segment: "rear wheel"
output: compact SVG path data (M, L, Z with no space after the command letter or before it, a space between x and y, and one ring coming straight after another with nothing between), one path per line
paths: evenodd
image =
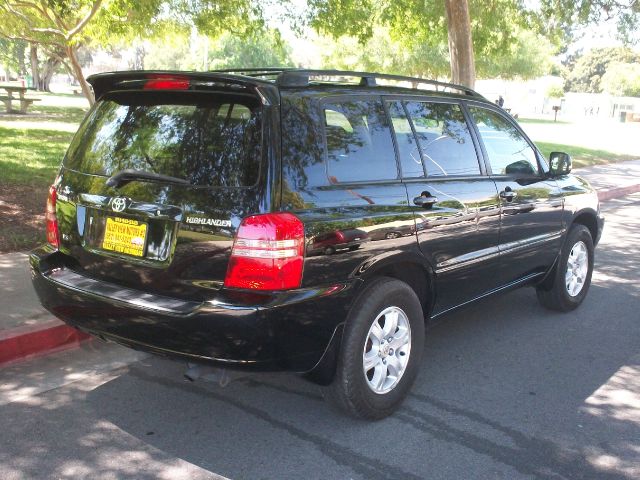
M552 310L567 312L577 308L582 302L586 296L591 282L593 268L594 252L593 242L590 232L585 226L577 224L570 229L566 241L566 246L561 255L556 269L551 287L546 289L542 287L537 287L537 297L542 305Z
M352 416L369 419L380 419L392 414L408 393L417 375L422 355L424 339L424 320L421 304L414 291L404 282L389 278L379 278L366 288L355 303L347 320L335 378L325 390L325 398L332 404Z

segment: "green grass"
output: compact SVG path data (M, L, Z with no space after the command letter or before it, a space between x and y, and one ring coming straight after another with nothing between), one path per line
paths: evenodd
M618 154L604 150L590 149L576 146L536 141L537 145L547 159L552 151L564 152L569 154L572 158L574 168L578 168L597 165L612 163L637 159L637 157Z
M572 122L569 122L560 120L556 121L549 119L526 118L519 118L517 119L518 123L531 124L568 124Z
M64 122L78 124L83 120L87 110L83 108L75 107L69 107L41 105L33 106L29 109L29 114L40 115L39 122L47 122L51 121Z
M56 130L38 129L10 128L0 127L0 172L2 172L0 183L40 186L50 184L53 180L72 137L71 133Z

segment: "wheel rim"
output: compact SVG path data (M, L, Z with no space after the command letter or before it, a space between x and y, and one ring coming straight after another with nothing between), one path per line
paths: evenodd
M379 313L369 329L363 351L363 373L368 386L375 394L384 394L395 388L405 371L409 360L411 344L411 330L408 318L404 311L398 307L392 306Z
M584 286L588 272L589 264L588 250L586 245L583 241L579 241L573 245L573 246L568 257L565 281L566 289L568 294L573 297L577 296L582 290Z

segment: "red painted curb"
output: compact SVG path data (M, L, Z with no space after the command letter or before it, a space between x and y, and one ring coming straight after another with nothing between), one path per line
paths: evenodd
M18 327L10 330L0 331L0 366L35 357L71 348L78 346L82 341L87 339L91 336L57 320L53 320L36 326Z
M624 187L616 188L608 190L604 190L598 191L598 199L601 201L609 200L634 193L640 192L640 184L637 184Z

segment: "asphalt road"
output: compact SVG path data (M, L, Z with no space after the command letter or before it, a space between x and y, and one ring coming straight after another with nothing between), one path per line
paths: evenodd
M538 306L533 289L524 289L491 299L451 315L428 331L423 369L409 398L395 416L374 424L348 419L328 409L315 386L289 375L262 375L236 380L224 389L207 382L190 383L182 379L183 365L152 356L142 356L118 347L98 344L0 371L0 477L4 480L36 478L179 478L290 479L613 479L640 478L640 249L640 196L606 204L607 223L604 237L597 251L597 265L590 294L580 309L567 315L550 313Z

